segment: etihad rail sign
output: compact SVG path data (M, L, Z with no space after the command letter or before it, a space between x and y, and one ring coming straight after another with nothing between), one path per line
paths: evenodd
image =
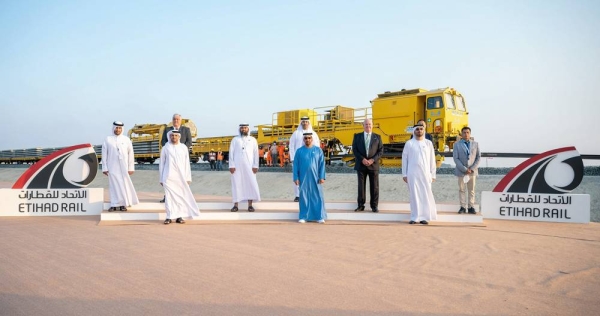
M57 151L44 158L26 170L23 174L15 183L11 189L0 189L0 216L60 216L83 215L98 215L102 212L104 195L104 190L100 188L86 188L94 179L98 170L98 161L93 148L90 144L80 144Z
M590 195L584 194L568 194L580 184L583 178L584 170L583 162L580 155L574 147L566 147L549 151L535 156L520 164L505 176L491 192L482 192L481 210L484 218L533 221L584 223L590 223Z

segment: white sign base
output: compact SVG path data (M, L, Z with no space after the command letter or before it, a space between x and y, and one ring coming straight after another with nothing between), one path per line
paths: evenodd
M0 216L63 216L86 215L100 215L103 209L104 188L86 188L83 189L0 189Z
M532 221L558 222L571 223L589 223L591 206L590 201L590 195L584 194L542 194L514 193L494 192L482 191L481 210L484 219L498 219Z

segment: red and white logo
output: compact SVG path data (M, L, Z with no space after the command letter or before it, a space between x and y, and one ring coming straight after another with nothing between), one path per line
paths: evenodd
M28 169L13 185L12 189L78 189L87 187L94 179L98 170L98 160L92 145L88 144L81 144L59 150L45 157Z
M558 194L569 193L579 185L582 181L584 173L584 167L582 158L575 147L571 146L548 151L535 156L525 161L509 172L491 192L539 193Z

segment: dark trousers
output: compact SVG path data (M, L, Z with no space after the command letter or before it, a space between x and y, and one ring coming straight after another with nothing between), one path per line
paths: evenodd
M357 170L358 182L358 199L357 197L358 206L364 206L366 197L366 180L368 175L369 180L370 198L370 204L371 208L378 207L379 193L379 186L378 175L379 171L369 170Z

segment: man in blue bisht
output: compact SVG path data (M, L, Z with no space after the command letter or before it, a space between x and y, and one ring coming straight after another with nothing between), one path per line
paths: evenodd
M303 139L304 145L296 151L293 163L293 180L295 184L299 186L300 195L299 196L299 222L304 223L307 221L316 221L319 223L324 223L326 218L325 204L322 185L325 181L325 164L323 152L320 147L313 145L313 132L303 133Z

